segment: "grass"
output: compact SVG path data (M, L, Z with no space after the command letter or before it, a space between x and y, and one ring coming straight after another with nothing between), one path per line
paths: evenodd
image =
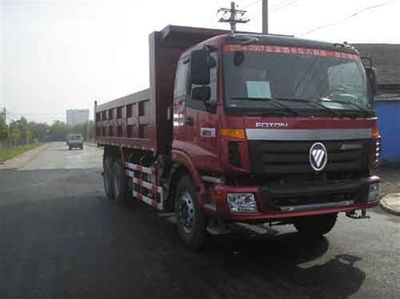
M35 148L39 146L41 144L39 143L33 143L25 145L24 145L7 148L0 148L0 162L3 162L21 154L25 152Z

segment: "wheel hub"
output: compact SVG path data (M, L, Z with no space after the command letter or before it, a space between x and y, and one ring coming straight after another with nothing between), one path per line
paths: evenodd
M195 212L194 211L194 205L193 200L191 196L188 192L184 192L181 196L180 198L179 209L179 221L183 228L186 233L191 233L193 229Z

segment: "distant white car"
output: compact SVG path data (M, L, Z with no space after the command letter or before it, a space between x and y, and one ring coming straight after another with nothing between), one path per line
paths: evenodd
M68 139L67 142L70 151L71 150L74 148L81 148L79 149L83 150L83 138L81 134L70 134Z

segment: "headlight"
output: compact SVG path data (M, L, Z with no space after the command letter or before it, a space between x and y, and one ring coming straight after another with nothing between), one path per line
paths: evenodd
M371 185L370 183L369 189L368 202L373 202L378 200L379 198L379 183L372 183Z
M255 197L256 196L252 193L228 193L227 195L227 199L230 211L233 212L255 212L257 211L257 207Z

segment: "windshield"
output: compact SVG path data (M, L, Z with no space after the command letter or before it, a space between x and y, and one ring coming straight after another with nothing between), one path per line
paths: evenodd
M316 115L332 112L332 116L347 115L346 113L372 113L372 99L368 91L367 82L362 63L358 55L335 51L289 47L254 45L243 46L237 45L225 45L223 62L225 87L225 102L228 109L244 112L249 111L271 112L294 110L299 113L306 112ZM286 110L276 105L277 101L286 106Z
M71 135L70 139L73 140L81 140L82 138L82 136L80 135Z

